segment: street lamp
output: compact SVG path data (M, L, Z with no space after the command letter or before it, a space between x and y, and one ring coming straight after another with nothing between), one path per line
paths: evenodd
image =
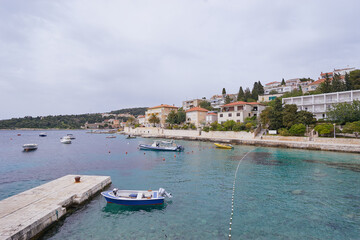
M334 127L334 138L336 138L336 135L335 126L337 124L333 123Z

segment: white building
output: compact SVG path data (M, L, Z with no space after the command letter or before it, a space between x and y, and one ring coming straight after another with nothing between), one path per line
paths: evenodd
M265 106L257 102L249 102L237 101L239 102L235 102L227 104L222 106L220 112L218 112L218 122L221 123L225 122L228 120L233 120L236 122L244 122L247 117L259 116L261 112L261 111L265 109Z
M137 118L139 124L145 126L145 115L139 115Z
M184 111L188 110L195 107L199 107L201 102L204 101L209 101L206 99L192 99L194 100L190 100L184 101L182 103L182 107Z
M350 103L354 100L360 100L360 90L354 90L350 91L338 92L331 93L312 95L301 96L297 97L285 98L282 99L283 104L296 104L299 110L303 110L307 111L312 112L317 120L326 118L326 112L331 109L332 105L336 103L341 103L346 102Z
M210 124L214 122L218 121L218 116L216 112L208 112L206 116L206 124Z

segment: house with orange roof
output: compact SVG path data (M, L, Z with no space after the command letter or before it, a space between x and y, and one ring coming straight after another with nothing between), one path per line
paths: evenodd
M199 127L206 124L206 118L208 111L209 110L199 107L195 107L188 110L186 110L186 122L194 124L197 127Z
M218 121L218 116L217 112L215 112L211 111L213 112L208 112L206 116L206 124L210 124L214 122Z
M222 106L220 112L218 112L218 122L221 123L225 122L228 120L233 120L236 122L241 123L239 122L244 122L246 118L256 116L258 117L260 114L265 108L265 106L260 103L256 102L247 102L239 101L237 102L230 103Z
M147 110L145 113L145 126L150 127L154 125L149 122L149 119L153 114L159 118L160 122L159 124L156 124L156 127L164 127L166 122L167 117L170 112L173 111L177 112L178 108L173 105L161 104L162 105L155 106L147 109Z

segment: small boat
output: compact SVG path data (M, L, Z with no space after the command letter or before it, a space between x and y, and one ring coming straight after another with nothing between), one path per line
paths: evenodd
M137 136L129 135L128 136L126 139L135 139L136 137Z
M21 136L20 132L19 134L18 132L17 136Z
M111 136L106 136L106 138L115 138L117 137L113 135Z
M163 204L165 197L172 198L171 194L166 192L165 189L161 188L157 191L147 190L119 190L116 188L112 189L114 190L102 192L101 195L103 195L108 203L113 203L121 205L131 206L148 205L154 205Z
M155 141L152 145L140 144L139 147L140 150L147 150L164 151L183 151L184 149L184 147L180 145L175 144L174 141Z
M67 134L67 136L72 140L76 138L72 135L74 134Z
M65 136L61 138L60 141L62 143L67 144L71 144L71 140L69 136Z
M23 147L24 151L27 151L25 152L35 150L39 147L38 146L37 144L24 144Z
M42 137L46 137L47 135L47 134L43 132L44 133L40 133L39 136Z
M233 146L230 144L226 144L214 143L214 144L217 148L228 149L233 149Z

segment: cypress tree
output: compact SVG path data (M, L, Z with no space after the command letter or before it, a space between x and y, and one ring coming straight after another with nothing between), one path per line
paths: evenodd
M244 100L247 102L249 98L250 100L251 96L252 98L251 93L249 88L246 88L244 95Z
M286 85L284 78L282 78L281 86L282 85Z
M258 94L259 96L258 89L258 84L259 83L255 82L253 87L251 95L252 95L252 97L254 100L258 100Z
M258 93L259 95L263 95L264 93L264 88L260 81L258 81Z
M226 91L225 88L223 88L222 93L222 95L226 95Z
M237 100L238 101L244 101L245 99L245 95L242 87L241 85L238 93Z
M352 84L350 80L349 75L348 73L345 73L345 90L347 91L352 90Z

